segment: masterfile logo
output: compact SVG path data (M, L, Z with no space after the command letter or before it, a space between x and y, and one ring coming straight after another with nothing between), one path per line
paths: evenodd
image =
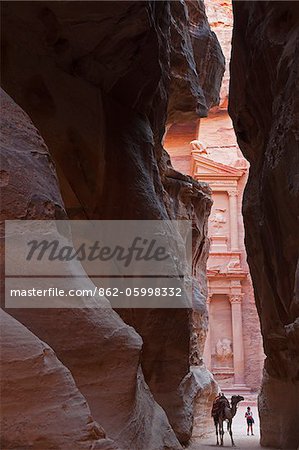
M6 221L5 233L6 269L6 307L103 307L98 298L108 298L113 307L189 307L191 299L189 293L192 282L191 272L192 260L192 229L190 221L178 221L163 220L159 221Z
M90 245L82 243L77 250L73 246L67 245L60 246L59 240L49 241L45 239L41 241L35 240L28 242L30 249L26 257L26 261L29 261L35 257L39 261L46 257L51 261L59 260L60 261L70 261L74 259L80 261L94 261L98 260L103 261L110 261L114 259L117 261L124 262L124 267L128 267L132 263L139 261L164 261L170 257L164 246L158 246L156 239L147 240L139 236L132 241L128 248L118 245L111 247L104 245L102 247L98 240Z

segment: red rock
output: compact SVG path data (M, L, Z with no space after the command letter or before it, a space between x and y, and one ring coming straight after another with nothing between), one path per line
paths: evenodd
M171 74L170 95L168 106L167 122L171 124L175 122L191 121L198 117L203 117L207 115L210 108L219 103L219 94L225 63L221 48L215 34L211 32L205 11L204 1L191 1L181 2L173 1L171 5L171 26L170 30L171 60Z
M144 380L140 364L142 341L134 329L126 325L114 311L106 308L70 309L7 309L10 313L27 327L37 336L51 346L59 359L70 370L78 388L85 397L94 417L105 428L108 435L125 448L162 449L167 446L176 449L181 448L162 409L154 400ZM15 213L17 218L25 217L28 210L30 219L53 218L57 209L61 215L64 211L52 162L47 148L29 118L3 91L1 95L2 113L2 149L4 155L8 154L4 168L10 175L13 170L22 172L22 178L10 176L2 217L13 218ZM14 425L14 416L19 415L18 404L8 417L5 412L1 418L9 429ZM20 394L27 387L20 382ZM30 425L30 421L24 424L24 434ZM29 436L35 432L33 428L27 431ZM50 188L47 192L47 180L49 178ZM26 330L22 325L11 319L15 323ZM34 381L34 373L30 381Z
M221 86L220 95L220 104L213 109L214 111L223 110L227 110L229 89L229 69L231 49L231 42L233 26L233 18L231 1L215 0L208 0L205 2L206 12L211 29L216 35L221 45L221 48L225 57L225 71Z
M62 2L4 4L3 14L5 25L3 41L6 55L3 73L3 87L29 115L45 140L57 165L62 195L68 216L72 218L105 219L162 219L189 218L194 220L196 258L194 262L194 271L199 273L198 300L199 312L205 314L205 265L207 254L206 224L211 204L209 189L174 171L161 144L167 118L168 97L171 92L168 113L175 119L206 114L209 107L217 102L224 61L215 35L210 32L202 2L182 4L162 2L75 2L71 5ZM191 310L145 311L122 310L118 313L141 334L144 346L139 335L112 311L59 311L43 313L32 311L13 311L14 315L54 348L58 356L71 371L81 392L86 396L93 415L105 429L108 435L129 448L181 448L171 428L183 443L188 441L192 427L192 402L183 381L190 375L189 355L190 337L192 329ZM43 203L38 186L18 186L37 204ZM30 217L43 218L42 213L61 201L59 196L40 210L34 205ZM180 79L181 62L187 76ZM194 22L190 30L187 20L188 13ZM29 160L23 167L33 173ZM139 362L153 396L147 389ZM155 401L165 409L170 425L165 414ZM11 201L17 202L18 190ZM117 377L120 368L123 377Z
M255 292L255 298L260 319L266 358L263 384L260 399L261 445L294 450L299 445L299 410L298 406L299 390L298 378L299 368L298 338L299 334L298 322L299 308L298 283L299 213L298 150L299 125L298 118L298 47L299 11L297 2L234 2L234 28L231 68L230 112L240 148L251 165L248 181L244 194L243 207L246 249Z
M74 449L93 449L104 448L108 450L109 441L105 439L105 432L92 418L86 400L79 391L71 374L55 355L52 349L34 335L25 327L0 309L1 321L1 449L31 448L36 450L53 448Z

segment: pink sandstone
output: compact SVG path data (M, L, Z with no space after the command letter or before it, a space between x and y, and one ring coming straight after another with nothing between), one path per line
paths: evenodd
M91 449L96 450L103 448L107 450L119 449L112 441L105 439L105 431L93 420L86 400L79 391L71 374L55 355L52 349L40 340L19 322L1 310L1 361L1 449L29 448L37 450L55 448L63 448L67 450Z
M22 127L22 122L11 126L22 150L14 154L16 144L11 134L5 170L9 180L5 187L7 198L2 212L4 218L60 218L64 217L96 219L139 219L188 218L194 220L196 258L194 262L198 300L199 327L203 330L200 350L202 354L207 320L205 301L206 291L205 267L207 255L207 219L211 205L210 191L206 186L176 172L161 144L168 113L174 120L180 117L203 115L218 101L220 84L224 66L223 56L215 35L210 31L202 2L120 2L116 4L97 2L73 3L71 8L63 2L5 3L3 13L5 22L4 41L3 87L32 118L51 152L51 159L43 142L32 125ZM9 311L41 339L51 346L59 358L71 372L79 389L86 398L94 418L118 444L131 449L181 448L179 441L186 444L191 436L196 385L191 380L189 357L192 315L190 310L158 311L108 310L104 312L93 310ZM56 164L60 186L59 190L52 158ZM188 15L192 20L192 28L188 22ZM12 163L16 176L12 177ZM181 66L186 76L181 77Z

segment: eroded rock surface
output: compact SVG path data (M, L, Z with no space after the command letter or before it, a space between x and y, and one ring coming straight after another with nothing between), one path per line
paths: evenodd
M225 61L221 48L214 32L210 29L206 15L204 1L191 1L182 2L171 2L171 33L170 37L171 53L171 75L170 94L167 117L168 123L187 121L206 116L210 108L219 103L219 93L225 66Z
M203 363L202 363L192 367L192 374L194 382L196 394L194 397L194 427L192 435L192 439L201 438L211 431L211 407L215 398L219 392L219 387L210 372L206 368ZM207 415L207 408L209 413Z
M111 437L124 449L142 448L155 450L167 447L177 449L181 448L163 410L154 400L144 379L140 364L142 340L133 328L126 325L114 311L106 306L105 309L94 308L74 309L7 309L7 311L25 325L37 336L52 347L60 361L70 370L78 388L87 400L93 416ZM2 140L3 168L10 175L8 184L2 190L5 196L1 218L26 218L29 210L29 219L49 219L57 217L55 211L59 211L59 218L64 211L53 163L46 146L26 114L2 90L1 95L2 117ZM18 438L12 432L14 415L18 415L19 403L14 403L15 409L7 416L5 411L1 418L10 431L10 445ZM30 446L31 437L34 427L23 434L23 444ZM22 176L14 177L12 172L22 170ZM20 390L25 389L24 380L20 380ZM78 282L77 288L82 287L82 282ZM87 444L81 448L89 448ZM66 437L66 446L69 445Z
M40 340L25 327L11 316L0 310L1 326L1 448L5 449L28 448L38 450L42 449L61 448L68 450L91 449L117 449L113 442L105 439L105 432L93 419L86 401L78 389L70 373L57 358L51 348Z
M299 107L298 103L299 93L299 10L297 2L234 2L234 25L231 75L230 111L240 147L251 166L247 186L245 190L243 209L246 235L246 247L255 293L255 297L260 318L266 357L263 386L259 401L261 421L261 445L295 450L299 443L298 423L299 419L299 363L298 340L299 333L298 320L299 313L298 280L299 229L298 225L299 203L298 169L299 165ZM271 413L275 410L275 420Z
M3 6L3 55L4 61L2 79L4 88L30 116L45 140L55 161L67 215L71 218L106 219L193 219L195 232L194 245L195 250L194 273L197 277L198 309L206 327L205 286L205 264L207 256L206 224L211 205L209 189L174 171L161 144L168 113L171 121L194 114L206 114L209 107L216 103L224 65L223 56L216 38L208 27L202 2L72 2L28 2L28 4L7 2ZM172 430L182 442L186 443L191 436L193 409L188 386L190 337L192 329L191 311L187 309L174 310L119 310L119 315L141 335L143 343L139 335L112 311L62 311L42 314L34 312L14 311L14 315L51 346L66 366L70 369L79 388L86 397L94 417L117 442L131 449L181 448ZM38 184L30 186L34 203L40 203ZM44 218L39 209L35 208L29 218ZM179 70L182 63L186 70L181 81ZM154 399L164 408L171 426L163 412ZM25 218L28 210L25 203L22 210ZM192 27L188 26L188 17L192 18ZM17 201L20 186L13 201ZM28 159L28 171L32 169ZM168 108L169 91L171 96Z
M214 31L221 45L221 48L225 57L225 71L221 86L220 95L220 103L212 110L215 112L219 110L226 110L228 105L229 83L230 74L229 73L229 67L231 51L231 43L233 24L232 3L225 0L207 0L205 3L206 11L211 29Z

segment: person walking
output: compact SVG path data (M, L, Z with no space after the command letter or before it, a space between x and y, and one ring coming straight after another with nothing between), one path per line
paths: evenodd
M248 436L250 431L252 436L253 435L254 435L253 431L253 427L254 421L253 415L250 407L248 406L246 411L245 416L247 423L247 434Z

